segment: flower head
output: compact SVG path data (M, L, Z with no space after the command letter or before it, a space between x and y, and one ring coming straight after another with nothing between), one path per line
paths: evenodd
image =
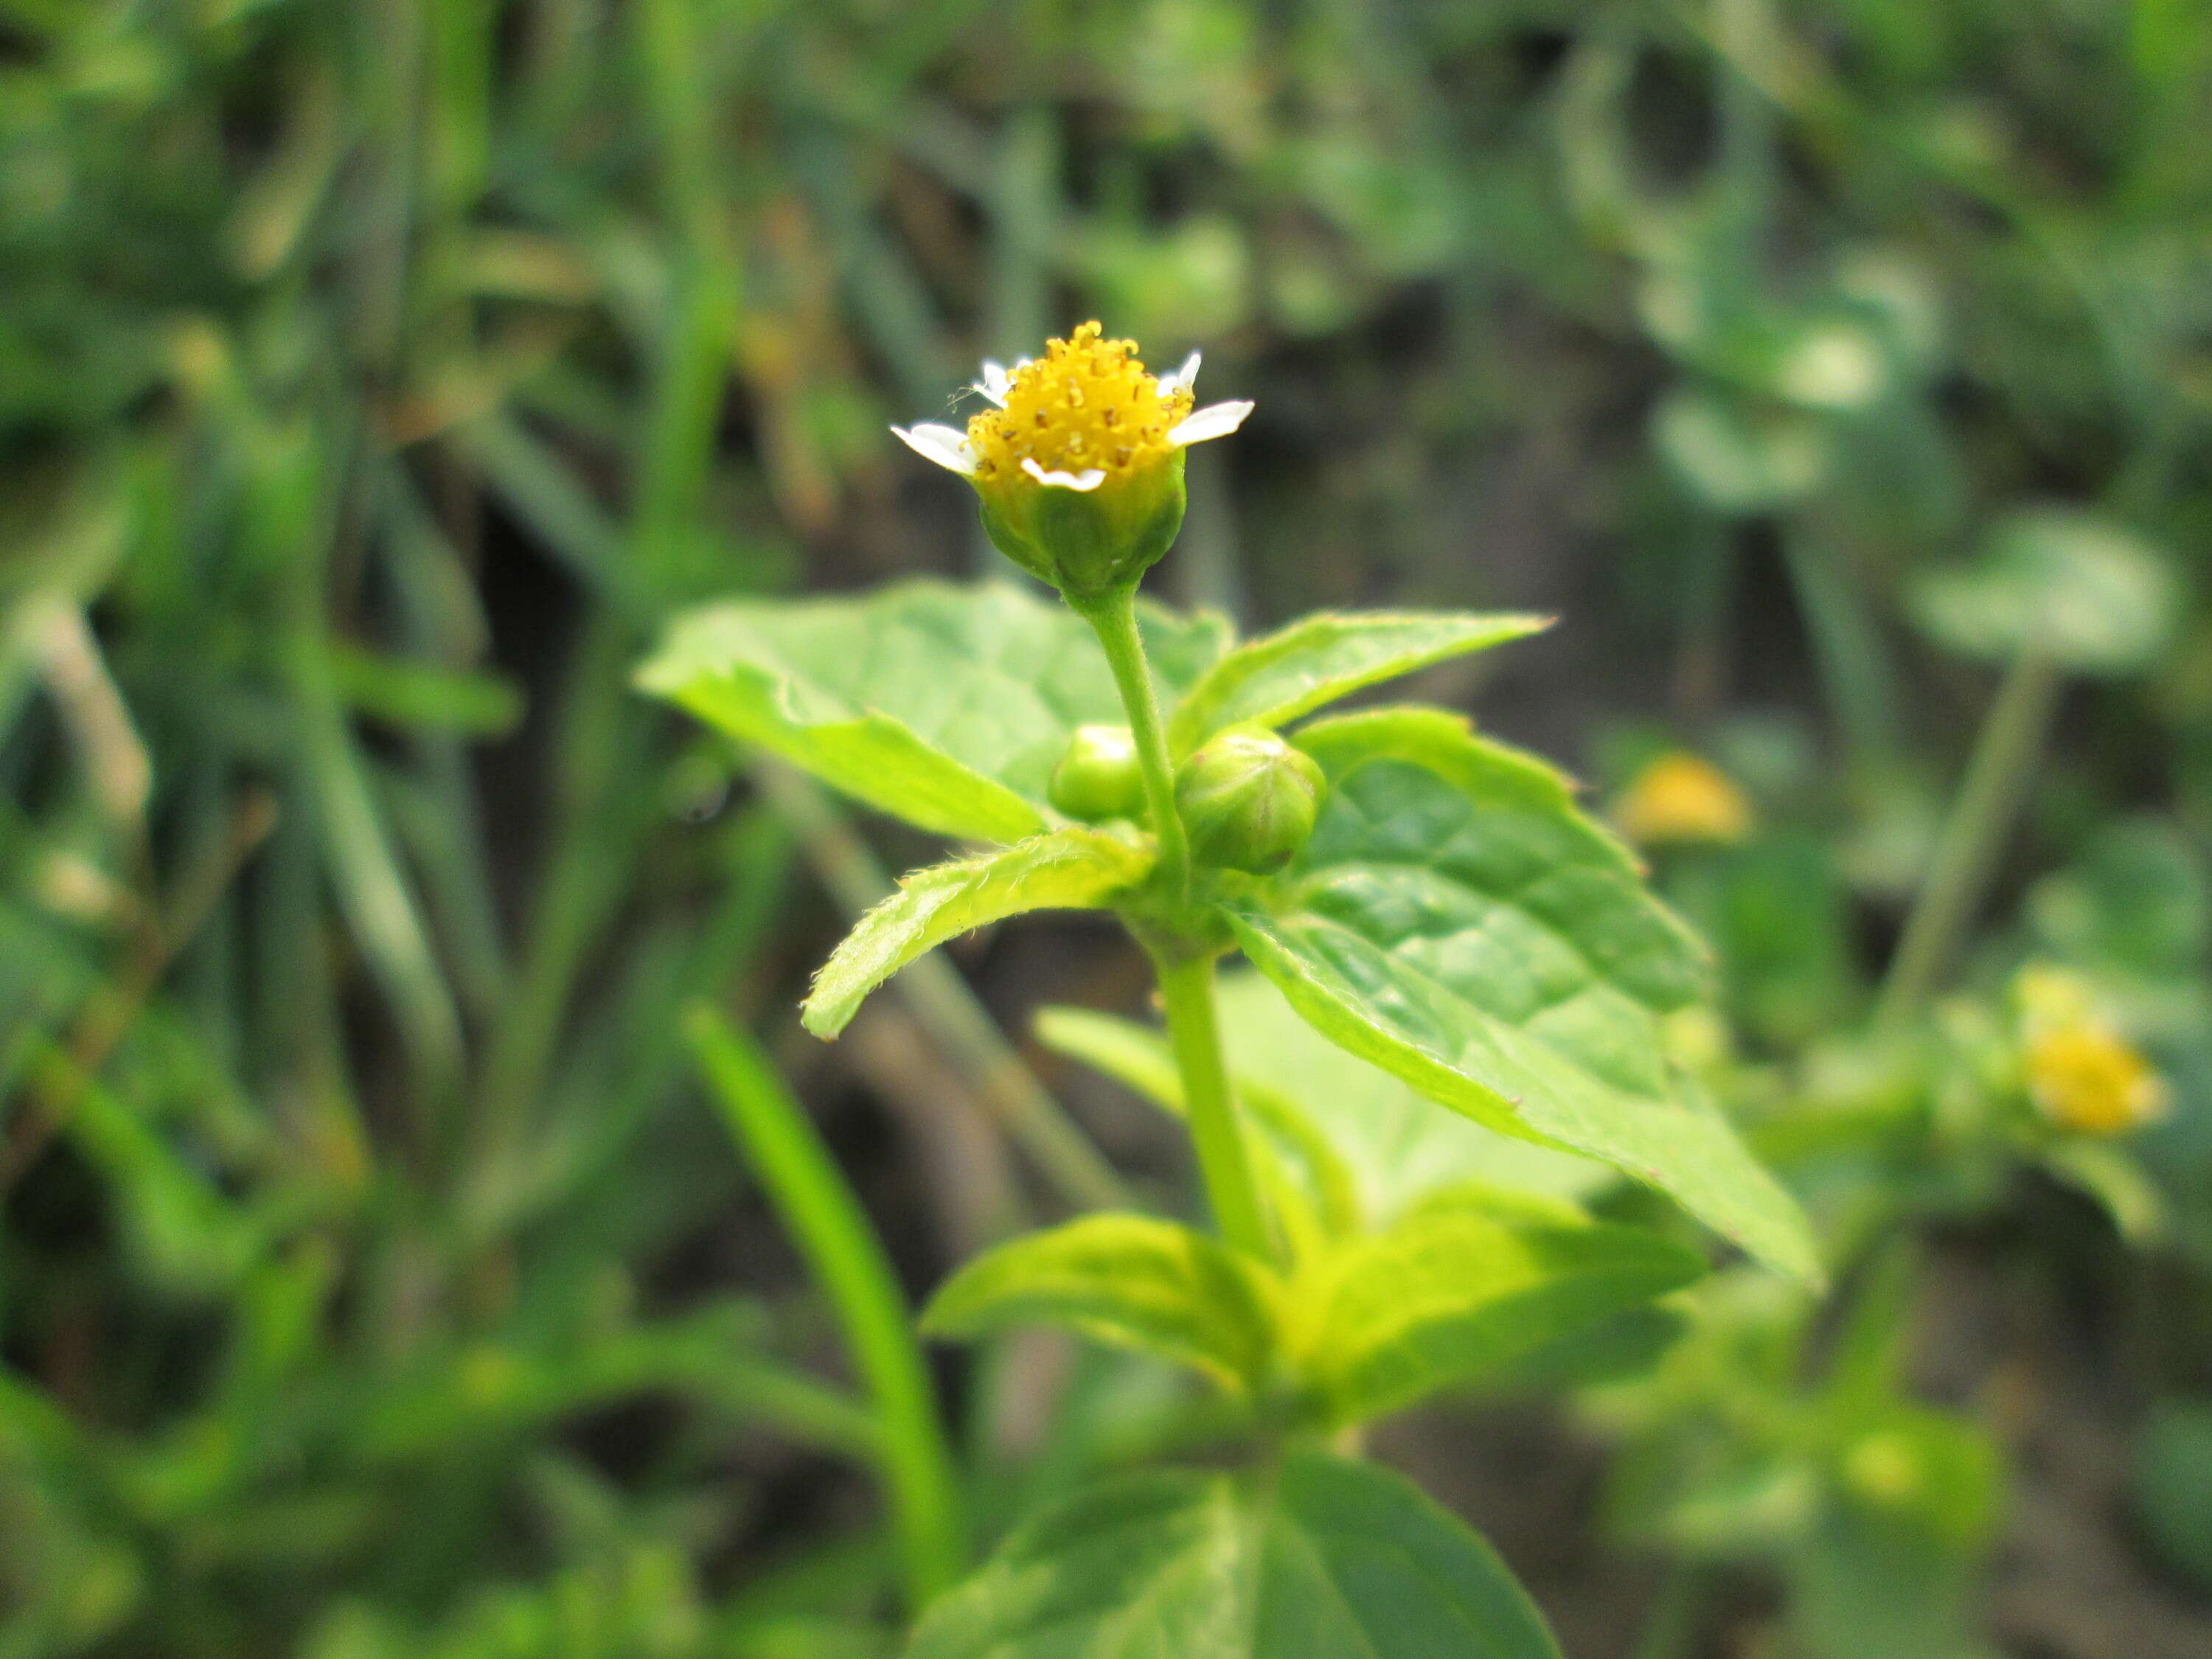
M2045 1119L2063 1130L2097 1136L2124 1133L2162 1115L2168 1102L2166 1080L2101 1012L2091 983L2075 972L2033 963L2015 975L2011 991L2021 1036L2027 1091Z
M893 430L918 453L969 478L981 496L986 527L1002 552L1076 599L1094 596L1134 581L1171 544L1183 514L1182 451L1187 445L1234 432L1254 406L1249 402L1224 403L1194 412L1191 386L1200 362L1195 351L1171 374L1156 377L1144 367L1133 341L1107 340L1095 320L1048 343L1044 356L1006 368L988 361L974 389L993 404L971 418L964 430L933 423Z
M2085 1134L2108 1136L2127 1133L2163 1115L2167 1097L2164 1079L2131 1044L2101 1023L2085 1023L2057 1028L2029 1040L2025 1063L2030 1097L2039 1111L2057 1127Z
M1710 762L1687 751L1674 750L1655 759L1635 777L1615 805L1614 817L1623 832L1639 844L1698 842L1731 843L1741 842L1752 829L1752 809L1741 787Z

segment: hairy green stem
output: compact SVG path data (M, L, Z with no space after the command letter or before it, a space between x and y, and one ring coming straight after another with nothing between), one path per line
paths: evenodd
M757 1045L705 1004L694 1004L685 1015L685 1031L725 1123L781 1215L836 1312L852 1358L872 1398L882 1440L882 1462L910 1607L916 1610L960 1576L967 1552L953 1464L925 1361L915 1339L910 1315L882 1245L810 1121Z
M1172 1048L1183 1086L1188 1122L1212 1210L1226 1242L1262 1261L1273 1258L1272 1239L1224 1063L1215 1005L1213 957L1206 953L1178 959L1155 950L1153 955Z
M1877 1025L1893 1025L1910 1016L1936 986L1988 885L2036 767L2062 686L2058 669L2046 655L2031 648L2016 658L1990 708L1880 994L1875 1016Z
M1227 1078L1215 1010L1213 953L1147 939L1166 1012L1171 1046L1182 1079L1196 1155L1217 1224L1230 1244L1265 1261L1272 1255L1271 1237ZM1156 694L1136 621L1134 585L1076 607L1096 630L1113 672L1129 719L1159 853L1159 872L1165 890L1179 903L1188 905L1191 867L1188 836L1175 805L1172 769Z
M1071 603L1095 630L1106 655L1129 719L1153 829L1158 843L1160 867L1168 890L1180 899L1188 897L1190 866L1188 839L1174 805L1173 774L1158 704L1136 620L1136 590L1132 585L1091 601Z

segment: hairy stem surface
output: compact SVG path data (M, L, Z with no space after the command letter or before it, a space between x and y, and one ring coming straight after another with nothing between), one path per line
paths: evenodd
M1188 839L1175 807L1172 769L1156 694L1137 625L1133 586L1076 607L1099 637L1128 716L1153 829L1158 842L1160 865L1169 891L1187 899L1190 866Z
M1192 1137L1215 1221L1227 1243L1263 1261L1272 1257L1272 1240L1227 1078L1215 1008L1213 952L1147 938L1166 1013L1170 1042L1184 1090ZM1172 769L1156 694L1137 625L1133 586L1076 607L1095 629L1111 666L1129 719L1159 853L1159 872L1164 890L1182 906L1188 905L1191 865L1188 837L1175 805Z

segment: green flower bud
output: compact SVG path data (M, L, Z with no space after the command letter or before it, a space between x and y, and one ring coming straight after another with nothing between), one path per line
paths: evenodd
M1114 818L1137 818L1145 805L1142 776L1133 733L1127 726L1098 724L1079 726L1048 781L1048 796L1054 808L1081 822L1095 823Z
M1324 775L1315 761L1269 731L1250 726L1231 728L1211 738L1177 768L1175 799L1198 864L1259 873L1279 870L1304 847L1313 830L1325 787Z

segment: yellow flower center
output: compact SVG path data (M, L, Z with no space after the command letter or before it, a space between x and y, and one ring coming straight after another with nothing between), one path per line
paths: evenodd
M966 431L981 479L1003 483L1024 477L1022 461L1031 459L1043 470L1078 473L1097 467L1112 480L1144 469L1173 453L1166 435L1189 411L1193 399L1188 388L1177 387L1163 396L1158 382L1137 357L1133 341L1103 339L1101 324L1091 320L1076 328L1069 338L1049 340L1043 357L1021 367L1010 379L1005 408L985 410L970 419Z
M2055 1124L2085 1134L2120 1134L2160 1115L2166 1098L2164 1081L2133 1047L2100 1024L2082 1024L2052 1030L2033 1039L2027 1047L2027 1067L2030 1092L2039 1109Z

